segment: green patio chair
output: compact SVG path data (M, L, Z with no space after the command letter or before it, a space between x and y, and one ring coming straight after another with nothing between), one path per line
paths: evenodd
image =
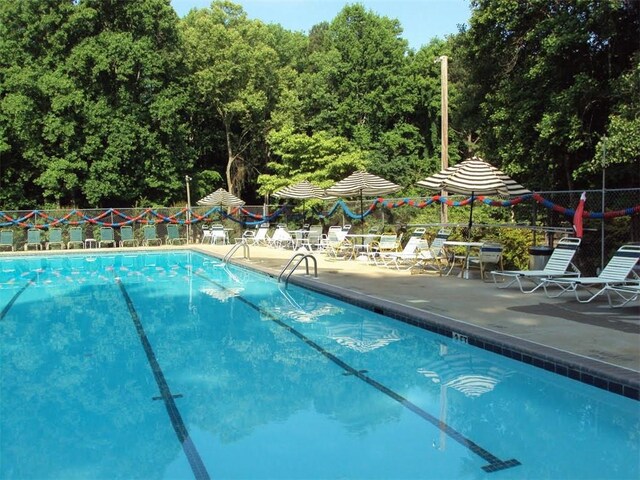
M130 226L122 226L120 229L120 247L124 247L129 245L134 247L138 247L138 243L135 238L133 228Z
M67 243L67 248L70 249L74 248L75 246L79 246L80 248L84 248L84 244L83 231L82 227L76 226L78 227L71 227L69 230L69 240Z
M100 239L98 243L98 248L102 248L104 246L111 245L115 247L116 245L114 234L114 231L112 227L100 227Z
M64 249L64 244L62 236L62 228L50 228L48 234L48 241L46 244L46 250L50 250L54 248Z
M35 247L36 250L42 250L41 235L41 231L36 228L30 228L27 232L27 241L24 246L24 251L28 250L32 247Z
M157 235L156 225L145 225L143 228L143 246L161 245L162 243L161 239Z
M167 224L167 232L166 243L173 245L181 245L187 243L187 239L180 236L179 225L177 224Z
M4 249L8 247L11 251L15 251L14 238L14 234L13 230L8 229L0 231L0 249Z

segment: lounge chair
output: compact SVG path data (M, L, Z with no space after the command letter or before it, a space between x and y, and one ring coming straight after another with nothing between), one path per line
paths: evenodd
M173 245L181 245L187 243L187 239L180 236L179 225L177 224L167 224L167 234L166 243Z
M351 258L354 252L353 245L348 239L341 237L336 229L330 229L328 232L326 241L324 244L324 252L328 260L329 259L341 259L345 260Z
M380 236L379 240L370 246L370 250L368 254L370 262L372 261L377 265L385 265L384 256L391 253L397 253L399 248L398 236L395 234L384 234Z
M46 249L49 250L57 247L64 250L64 244L62 236L62 228L55 228L50 228L48 234L48 240L46 243Z
M609 304L613 308L618 308L626 306L629 303L640 298L640 283L628 283L630 284L616 285L606 285L605 288ZM614 303L612 300L612 294L615 294L620 301L620 303Z
M158 246L162 244L161 239L157 236L157 232L156 225L152 224L153 225L145 225L143 228L143 246L151 246L155 245Z
M584 303L588 303L603 293L607 291L607 287L612 287L638 284L640 278L633 270L640 258L640 245L622 245L618 250L597 277L581 277L573 279L554 278L550 278L542 280L544 290L547 295L552 298L558 297L566 292L574 292L577 301ZM555 286L560 288L560 292L551 294L547 288L551 286ZM591 295L587 298L580 298L579 291L583 289ZM598 288L596 292L591 292L590 288Z
M498 270L490 272L493 278L494 282L498 288L506 288L516 283L523 293L531 293L543 286L542 281L544 279L570 277L580 277L580 271L571 263L582 240L577 238L568 237L560 240L549 259L543 270ZM528 280L534 284L533 288L526 290L522 282L524 280ZM504 284L498 283L498 278L504 278Z
M69 230L69 240L67 243L67 248L70 249L75 246L79 246L80 248L84 248L84 244L83 231L82 227L71 227Z
M268 240L269 245L276 248L285 248L294 246L294 242L293 238L289 232L284 224L278 224L272 236Z
M323 235L322 230L322 225L312 225L309 227L309 231L307 239L310 248L314 250L318 250L322 248L322 239Z
M384 266L390 267L394 267L398 269L409 269L415 265L418 260L418 252L421 250L426 250L429 246L427 241L422 238L426 231L425 228L420 227L413 230L407 243L401 252L394 252L381 255L381 257L384 262Z
M138 247L138 243L135 238L133 228L132 226L127 225L120 227L120 238L119 247L125 247L129 245L134 247Z
M480 269L481 279L485 280L486 269L487 265L494 265L502 270L503 270L503 262L502 258L503 254L503 247L500 243L492 242L485 242L480 248L478 255L476 256L469 257L469 266L472 267L476 266Z
M418 253L416 262L411 268L411 273L417 273L424 271L432 270L437 272L441 275L446 267L447 261L446 251L444 248L444 242L448 240L451 232L444 229L440 229L427 249L421 249Z
M98 248L105 246L111 245L115 247L116 245L113 227L100 227L100 239L98 243Z
M11 251L15 251L14 238L14 234L13 230L8 229L0 231L0 249L4 249L8 246Z
M41 231L36 228L30 228L27 232L27 241L24 246L24 251L28 250L32 247L35 247L36 250L42 250L41 237Z

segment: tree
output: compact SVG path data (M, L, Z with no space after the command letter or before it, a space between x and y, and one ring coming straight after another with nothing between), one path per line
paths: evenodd
M2 189L7 204L17 207L28 202L100 206L124 202L131 204L141 197L160 203L168 203L182 191L182 172L188 170L191 154L187 135L185 106L188 99L179 84L184 76L180 66L180 46L176 28L177 18L167 0L117 0L107 1L29 0L24 2L3 2L0 6L2 66L0 112L0 149L3 153L2 178L19 187L14 191Z
M638 3L615 0L596 2L585 0L551 2L544 0L513 2L505 0L474 0L469 30L463 33L461 39L464 67L468 72L469 84L460 84L469 94L462 97L479 105L477 129L480 137L480 149L496 164L515 177L535 179L537 183L529 186L536 189L575 188L579 185L588 186L592 180L587 177L574 177L573 172L594 157L596 143L605 131L613 104L612 87L617 78L630 68L634 53L638 51Z
M277 53L267 42L271 31L261 22L248 20L241 7L227 1L214 1L209 9L192 10L181 23L181 29L184 40L186 61L192 78L196 107L195 130L202 132L199 144L203 156L212 153L202 140L216 138L218 126L222 133L221 139L224 146L225 163L224 170L229 191L237 195L241 194L243 183L249 174L250 159L249 154L264 137L272 109L277 101L279 59ZM214 131L206 132L207 127Z

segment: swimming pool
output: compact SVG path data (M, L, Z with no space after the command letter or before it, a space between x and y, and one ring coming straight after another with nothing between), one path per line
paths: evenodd
M487 478L491 479L554 478L639 478L640 403L491 353L292 285L285 290L269 276L221 264L218 260L190 251L0 258L0 478L199 478L399 478Z

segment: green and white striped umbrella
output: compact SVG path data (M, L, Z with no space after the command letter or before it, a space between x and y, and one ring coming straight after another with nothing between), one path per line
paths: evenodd
M326 190L326 194L341 197L350 197L359 196L361 209L361 219L362 229L364 224L363 211L363 196L375 196L398 192L402 187L392 182L380 177L364 171L357 171L344 179L336 183L331 187Z
M338 182L326 190L327 194L339 197L368 196L377 196L396 192L401 189L401 186L382 178L364 171L358 171Z
M306 180L304 180L298 183L284 187L274 193L273 196L277 198L307 199L316 198L322 199L323 198L327 198L324 190Z
M471 195L471 199L468 229L468 237L473 223L473 200L475 195L488 195L497 194L512 197L531 193L532 192L516 182L503 172L477 157L473 157L418 182L417 185L437 191L444 190L451 193L466 195Z
M418 182L417 185L437 191L444 190L453 193L467 195L485 195L498 194L512 197L531 193L532 192L516 182L503 172L477 157L473 157Z
M221 206L232 207L241 206L245 204L245 202L227 191L227 190L221 188L208 195L197 202L198 205L211 206Z

